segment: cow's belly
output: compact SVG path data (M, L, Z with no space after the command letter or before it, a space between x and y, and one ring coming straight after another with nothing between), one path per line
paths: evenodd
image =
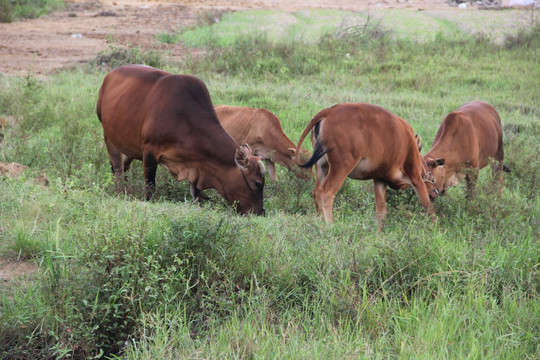
M387 183L387 185L394 189L406 189L410 187L411 183L410 178L399 169L394 169L389 172L383 171L375 165L367 158L362 158L357 164L353 170L349 173L348 177L352 179L361 180L376 179L381 180Z
M374 174L374 166L369 158L362 158L348 175L349 178L359 180L365 180L372 179Z

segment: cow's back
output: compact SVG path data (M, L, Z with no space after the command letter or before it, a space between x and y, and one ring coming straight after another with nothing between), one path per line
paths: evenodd
M344 104L323 110L322 117L321 131L322 135L321 140L327 142L327 148L345 148L354 158L369 158L373 167L373 173L378 173L398 164L400 165L406 161L408 157L416 155L410 152L416 148L412 127L402 119L384 108L375 105L364 103L357 104Z
M224 105L218 105L214 107L218 118L222 125L238 144L249 143L250 132L252 131L252 122L256 109L247 107L232 106Z
M426 156L431 158L446 157L449 167L455 162L457 169L462 163L469 162L476 166L483 167L487 165L487 158L492 157L499 159L503 153L502 133L500 117L495 109L487 103L480 101L476 101L465 104L456 110L448 114L441 125L435 137L432 148Z
M115 69L106 76L100 90L97 108L98 117L102 123L105 136L112 145L131 158L141 159L143 144L151 144L164 148L171 144L175 144L175 148L188 149L197 149L198 156L215 152L215 145L225 146L229 152L220 151L216 154L229 154L226 161L232 162L236 144L222 128L215 114L207 88L198 78L187 75L175 75L149 67L138 65L131 65ZM156 149L156 155L161 151Z
M468 103L456 110L463 113L464 113L471 123L478 145L478 154L480 162L480 167L486 166L488 157L493 157L497 158L497 154L502 151L502 132L500 116L492 106L485 102L479 101Z

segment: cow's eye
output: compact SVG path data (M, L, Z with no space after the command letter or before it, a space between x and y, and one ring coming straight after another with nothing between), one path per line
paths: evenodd
M263 187L263 183L258 181L255 181L255 185L257 188L258 189L262 189Z

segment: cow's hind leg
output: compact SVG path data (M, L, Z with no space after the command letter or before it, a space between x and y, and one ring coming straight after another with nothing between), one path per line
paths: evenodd
M503 171L508 171L509 169L504 165L503 161L504 157L504 152L501 144L495 156L494 160L491 165L492 169L492 173L494 181L499 184L499 195L502 195L504 188L503 175Z
M127 181L127 177L126 173L129 171L130 167L131 164L134 159L132 158L126 157L128 156L123 155L122 160L123 164L123 167L124 181L128 182Z
M314 197L318 200L321 211L324 218L327 223L331 223L333 220L333 204L335 196L343 184L348 175L354 166L348 167L341 167L337 168L330 165L328 169L327 175L321 183L314 190Z
M145 187L146 201L150 200L155 190L155 180L157 169L158 164L156 159L151 152L148 151L143 153L143 166L145 182Z
M328 164L325 156L319 160L315 165L315 169L316 177L314 188L312 194L317 212L319 216L324 216L320 201L319 194L319 188L321 184L327 176L328 172Z
M384 220L386 216L387 212L387 208L386 197L387 193L386 188L386 184L383 182L374 179L375 206L375 210L378 224L378 233L382 230Z

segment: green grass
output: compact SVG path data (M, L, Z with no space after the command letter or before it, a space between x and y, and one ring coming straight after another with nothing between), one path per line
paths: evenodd
M64 5L64 0L0 0L0 22L8 23L24 19L29 19L37 18L55 10L61 9Z
M156 196L151 202L144 202L141 164L131 166L127 196L115 193L99 121L94 114L97 92L105 73L99 62L46 77L0 77L0 116L15 116L16 124L2 129L1 162L15 161L32 167L21 179L0 176L0 253L3 257L26 259L40 264L40 271L32 277L0 284L0 358L84 358L104 356L115 359L241 358L480 359L537 359L540 355L539 240L538 219L540 204L538 193L540 110L535 90L539 88L539 29L518 33L501 42L465 34L447 35L446 31L420 41L376 25L364 31L322 31L316 27L333 17L338 30L346 12L318 11L289 14L248 12L222 15L218 24L222 43L200 41L206 56L188 56L183 63L171 63L164 55L138 49L132 56L144 62L157 61L168 71L198 75L208 86L213 102L271 109L282 121L285 132L296 142L306 123L321 109L342 102L368 102L378 104L405 118L423 138L426 152L444 116L468 100L488 100L500 112L504 129L506 163L513 171L505 176L505 192L498 197L488 169L481 171L475 200L466 200L464 186L457 187L435 202L438 224L431 224L413 193L392 191L388 193L389 213L383 232L376 233L372 182L347 180L335 199L333 226L327 225L316 216L311 194L313 183L300 181L278 166L279 181L265 185L266 217L241 218L214 191L207 191L211 199L203 206L191 204L188 184L175 182L163 168L158 170ZM237 33L238 24L276 22L296 20L284 33L244 35ZM391 14L403 24L418 23L420 14L395 11ZM33 182L33 176L45 171L51 182L47 188ZM98 56L109 55L121 64L128 61L111 48ZM315 31L307 38L298 37L304 27Z

